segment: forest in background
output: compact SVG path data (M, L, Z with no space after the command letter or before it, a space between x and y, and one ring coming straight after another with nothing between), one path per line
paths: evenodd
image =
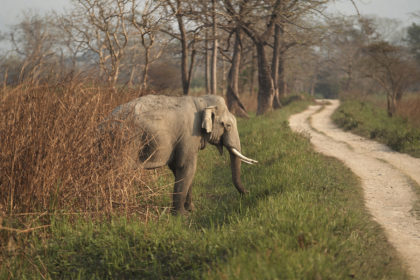
M141 92L145 90L169 94L218 94L226 96L230 110L239 116L246 116L249 109L255 109L259 115L281 106L281 98L291 93L301 93L318 94L325 97L336 97L340 94L366 95L370 93L383 93L387 98L387 108L390 116L394 114L404 93L408 91L417 91L419 87L420 39L419 14L413 14L417 22L406 28L397 21L383 18L355 16L337 16L327 13L326 8L332 0L288 1L274 0L253 1L239 0L208 1L162 0L76 0L72 2L72 9L64 14L53 14L41 15L26 13L23 20L3 33L1 38L11 49L2 53L0 61L0 77L3 87L15 86L23 83L34 85L55 85L64 83L73 87L78 84L100 84L116 90L130 88ZM255 97L253 102L243 102L250 96Z

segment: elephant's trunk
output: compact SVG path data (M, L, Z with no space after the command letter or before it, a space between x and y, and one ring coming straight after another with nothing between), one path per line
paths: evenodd
M231 168L232 176L232 180L237 190L242 194L248 193L247 192L244 188L241 181L241 159L237 156L232 153L228 153L230 154Z

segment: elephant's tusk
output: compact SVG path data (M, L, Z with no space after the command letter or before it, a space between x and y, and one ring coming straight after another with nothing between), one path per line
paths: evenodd
M237 156L244 162L253 165L251 164L258 163L258 161L248 158L241 154L237 149L233 148L229 149L231 150L233 154Z

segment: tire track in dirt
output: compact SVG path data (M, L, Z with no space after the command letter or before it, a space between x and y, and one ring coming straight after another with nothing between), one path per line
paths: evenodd
M414 279L420 279L420 221L414 216L412 209L416 200L416 196L410 184L414 181L420 185L420 160L409 156L392 151L387 147L381 144L341 130L332 121L330 117L340 104L338 100L329 100L323 104L311 106L304 112L291 116L289 120L290 126L294 131L310 135L311 142L314 146L315 150L326 155L337 158L346 164L361 180L364 191L365 205L375 219L385 230L388 239L398 251L402 258L408 266L410 273Z

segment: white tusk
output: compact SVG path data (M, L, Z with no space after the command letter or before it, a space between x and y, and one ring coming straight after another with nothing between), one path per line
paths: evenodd
M251 164L258 163L258 161L248 158L243 155L237 150L235 148L231 148L232 153L237 156L244 162L253 165Z
M243 159L241 159L241 161L246 163L252 165L255 163L253 162L247 161Z

